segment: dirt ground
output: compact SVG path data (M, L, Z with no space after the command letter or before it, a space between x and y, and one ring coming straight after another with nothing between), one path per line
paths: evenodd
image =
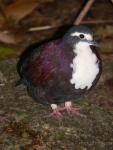
M82 117L77 117L75 116L71 117L66 115L63 119L59 120L51 118L45 117L51 112L50 108L41 105L36 103L27 95L25 87L22 85L18 87L15 87L15 82L19 79L18 75L16 71L16 64L18 60L17 58L5 59L0 60L0 118L1 116L0 125L0 149L5 150L50 150L50 149L55 150L88 150L113 150L113 56L110 49L107 52L102 49L100 52L103 62L103 72L100 80L97 86L91 91L83 97L80 98L74 105L80 106L82 113L86 115L86 118ZM106 47L110 47L110 45L106 45Z
M85 95L72 104L81 108L80 112L86 116L84 117L69 116L66 113L62 119L50 118L46 116L51 112L50 108L37 103L31 98L27 95L26 88L22 85L15 87L15 83L19 78L16 69L16 65L18 61L19 55L29 43L38 42L45 39L49 39L51 37L55 34L56 30L52 30L39 32L27 33L25 32L19 35L20 40L24 33L24 37L20 44L13 45L0 43L0 149L3 150L112 150L113 148L113 25L90 25L90 27L93 31L95 35L95 39L102 45L99 51L103 64L103 70L102 75L96 87L94 88ZM51 12L55 6L56 2L54 5L50 5L47 10L43 9L44 5L41 5L40 11L44 17L49 17L49 22L57 20L58 15L57 11L53 13L54 18L51 17ZM69 9L62 12L67 14L67 16L72 15L69 21L73 19L74 9L71 4L66 0L67 3L65 7ZM105 4L99 5L101 4L97 3L98 7L96 7L96 3L92 9L93 13L90 12L88 15L92 17L96 15L96 11L105 6ZM106 7L106 13L102 15L100 12L101 19L107 16L111 17L111 6L109 3ZM21 26L22 26L30 23L29 17L21 21ZM67 18L65 17L60 17L63 23ZM58 0L57 5L62 8L64 3L62 0L62 5L59 6L59 2ZM43 22L41 19L40 23L42 26ZM69 11L70 7L73 11ZM108 3L105 1L106 5Z

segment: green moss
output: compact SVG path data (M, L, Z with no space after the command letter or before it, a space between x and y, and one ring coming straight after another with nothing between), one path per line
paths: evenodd
M16 51L15 50L15 49L7 47L0 47L0 58L8 57L14 55Z

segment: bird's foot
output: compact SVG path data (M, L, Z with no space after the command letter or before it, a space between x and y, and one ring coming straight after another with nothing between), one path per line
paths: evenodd
M62 113L60 112L60 108L55 104L51 104L51 105L53 112L48 116L52 117L57 118L59 119L63 117Z
M65 105L63 109L62 107L62 111L66 110L68 114L70 114L78 116L84 117L86 116L82 114L77 110L79 110L81 109L77 107L76 109L76 107L72 107L72 105L70 101L66 101L68 102L65 102Z
M71 107L65 107L66 110L68 114L73 114L77 116L82 116L82 115L78 110L77 108Z
M62 118L63 116L60 111L56 109L57 110L53 110L53 112L48 116L52 117L57 118Z

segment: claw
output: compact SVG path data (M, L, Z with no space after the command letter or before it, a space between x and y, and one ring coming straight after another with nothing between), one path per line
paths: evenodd
M60 112L60 108L55 104L51 104L52 109L53 111L49 116L49 117L53 117L58 118L58 119L63 117L62 113Z
M62 108L58 106L56 105L58 104L51 104L51 107L53 111L48 117L53 117L59 119L61 119L63 116L63 111L66 110L68 114L73 114L77 116L86 117L86 116L82 114L77 110L81 110L80 109L79 107L76 108L72 107L72 105L70 101L66 101L68 102L65 102L65 106Z
M59 110L55 109L56 110L52 110L54 111L48 116L58 118L62 118L63 116Z
M77 116L85 117L86 116L82 114L77 110L79 110L81 109L77 107L77 108L72 107L72 105L70 101L69 101L65 102L65 104L64 109L63 107L61 111L66 110L68 114L73 114Z
M68 107L70 108L66 108L68 114L74 114L78 116L81 116L82 115L77 109L73 107Z

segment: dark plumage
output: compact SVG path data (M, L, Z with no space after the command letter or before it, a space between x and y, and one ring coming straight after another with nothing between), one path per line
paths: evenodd
M101 72L101 62L100 58L95 49L95 44L93 44L93 40L91 40L92 44L90 44L90 47L95 55L97 60L99 71L96 75L95 78L92 83L91 87L89 89L87 88L87 84L84 88L75 88L75 84L71 83L70 81L72 77L73 69L75 69L69 66L74 63L73 62L73 61L76 56L76 55L73 50L74 50L74 46L80 42L81 41L89 42L89 40L85 39L84 38L82 34L81 38L77 35L78 36L71 36L71 34L77 31L78 33L83 34L90 34L92 37L92 33L89 28L82 26L74 26L65 34L63 38L52 41L51 41L33 49L31 53L19 61L18 66L18 71L20 75L21 79L21 81L27 88L28 94L36 101L43 104L47 104L51 105L55 115L61 116L61 112L55 107L51 104L55 104L55 106L57 106L56 104L67 102L71 100L77 100L77 98L92 87L96 84L100 76ZM84 73L84 77L85 79L85 75ZM81 83L80 86L82 85Z

